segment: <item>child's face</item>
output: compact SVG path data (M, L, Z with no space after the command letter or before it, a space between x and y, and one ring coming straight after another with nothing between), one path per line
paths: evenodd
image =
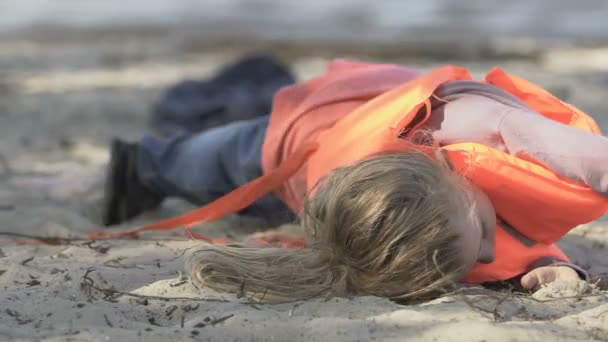
M495 255L495 241L496 219L495 209L487 196L480 190L473 186L473 192L476 204L476 209L469 219L465 220L465 224L456 225L462 246L464 262L467 270L470 270L477 262L482 263L489 263L493 262Z

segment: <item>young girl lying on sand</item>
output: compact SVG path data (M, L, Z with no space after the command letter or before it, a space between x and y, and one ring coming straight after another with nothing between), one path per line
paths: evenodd
M145 228L150 229L171 228L198 221L208 221L239 210L267 217L290 210L299 215L308 240L306 248L285 248L206 244L192 254L189 264L195 284L218 290L253 295L267 302L293 301L318 296L376 295L394 299L427 298L455 282L483 283L517 278L526 290L555 280L585 278L587 273L571 263L554 243L575 226L599 218L608 210L608 139L602 136L592 118L526 81L495 68L483 82L472 81L467 70L449 65L424 75L412 69L394 65L361 63L339 60L332 62L324 76L284 88L275 95L272 115L234 123L197 134L162 140L146 136L138 145L114 141L106 191L105 225L114 225L158 206L165 197L176 196L207 207ZM261 196L272 189L275 195Z

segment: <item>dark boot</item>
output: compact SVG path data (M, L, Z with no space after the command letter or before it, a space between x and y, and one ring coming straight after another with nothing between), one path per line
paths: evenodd
M106 178L103 208L102 221L103 225L107 226L119 224L136 216L148 210L158 208L162 202L164 197L141 183L137 173L137 162L138 146L135 144L127 143L114 138L111 145L110 160L107 171Z

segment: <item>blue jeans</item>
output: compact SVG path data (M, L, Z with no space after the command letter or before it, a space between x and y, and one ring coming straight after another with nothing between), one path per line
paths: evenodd
M262 146L269 120L269 115L253 119L235 122L195 134L178 136L166 139L161 139L146 135L140 142L140 151L137 163L138 174L143 184L162 195L169 197L178 197L200 206L207 204L239 187L261 176L262 172L261 162ZM285 204L271 193L259 200L241 213L257 216L280 223L293 220L294 216Z

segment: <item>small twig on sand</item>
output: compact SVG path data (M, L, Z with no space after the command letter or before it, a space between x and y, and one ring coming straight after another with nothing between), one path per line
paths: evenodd
M34 259L33 255L32 257L26 259L21 262L21 265L25 266L26 265Z
M599 274L592 277L589 281L589 283L595 286L595 287L601 291L608 291L608 273L603 273L605 274Z
M234 316L234 314L230 314L228 315L223 317L217 318L212 317L214 316L209 316L204 319L203 322L198 323L194 325L194 328L203 328L209 325L213 326L225 321L230 318Z
M106 323L109 327L113 327L113 325L106 314L104 314L104 319Z
M230 318L234 316L234 314L229 314L229 315L212 320L212 321L208 323L213 326L220 323L225 321Z
M174 283L169 284L170 287L178 287L183 285L187 283L187 277L185 277L181 271L178 271L178 281Z
M148 320L148 322L152 325L161 327L161 325L157 323L155 318L153 317L149 317Z
M25 319L21 318L21 314L15 310L7 309L5 311L8 315L12 317L16 320L18 324L22 325L27 324L33 322L33 319Z
M170 306L170 307L166 309L165 314L165 315L169 317L170 316L178 309L177 305L174 305Z
M103 263L103 266L111 268L132 269L144 269L146 268L136 265L126 265L121 262L126 258L122 257L116 257L118 258L110 259Z
M189 304L188 305L184 305L182 306L182 310L185 312L189 312L197 310L200 306L200 304L193 305Z
M14 317L19 317L20 315L20 313L14 310L10 309L6 309L5 311L9 316Z
M93 240L83 243L82 245L87 247L101 254L108 254L106 253L110 250L110 246L106 246L94 245L97 241Z
M41 282L35 279L33 279L29 281L25 284L28 285L30 287L40 285L41 283Z

